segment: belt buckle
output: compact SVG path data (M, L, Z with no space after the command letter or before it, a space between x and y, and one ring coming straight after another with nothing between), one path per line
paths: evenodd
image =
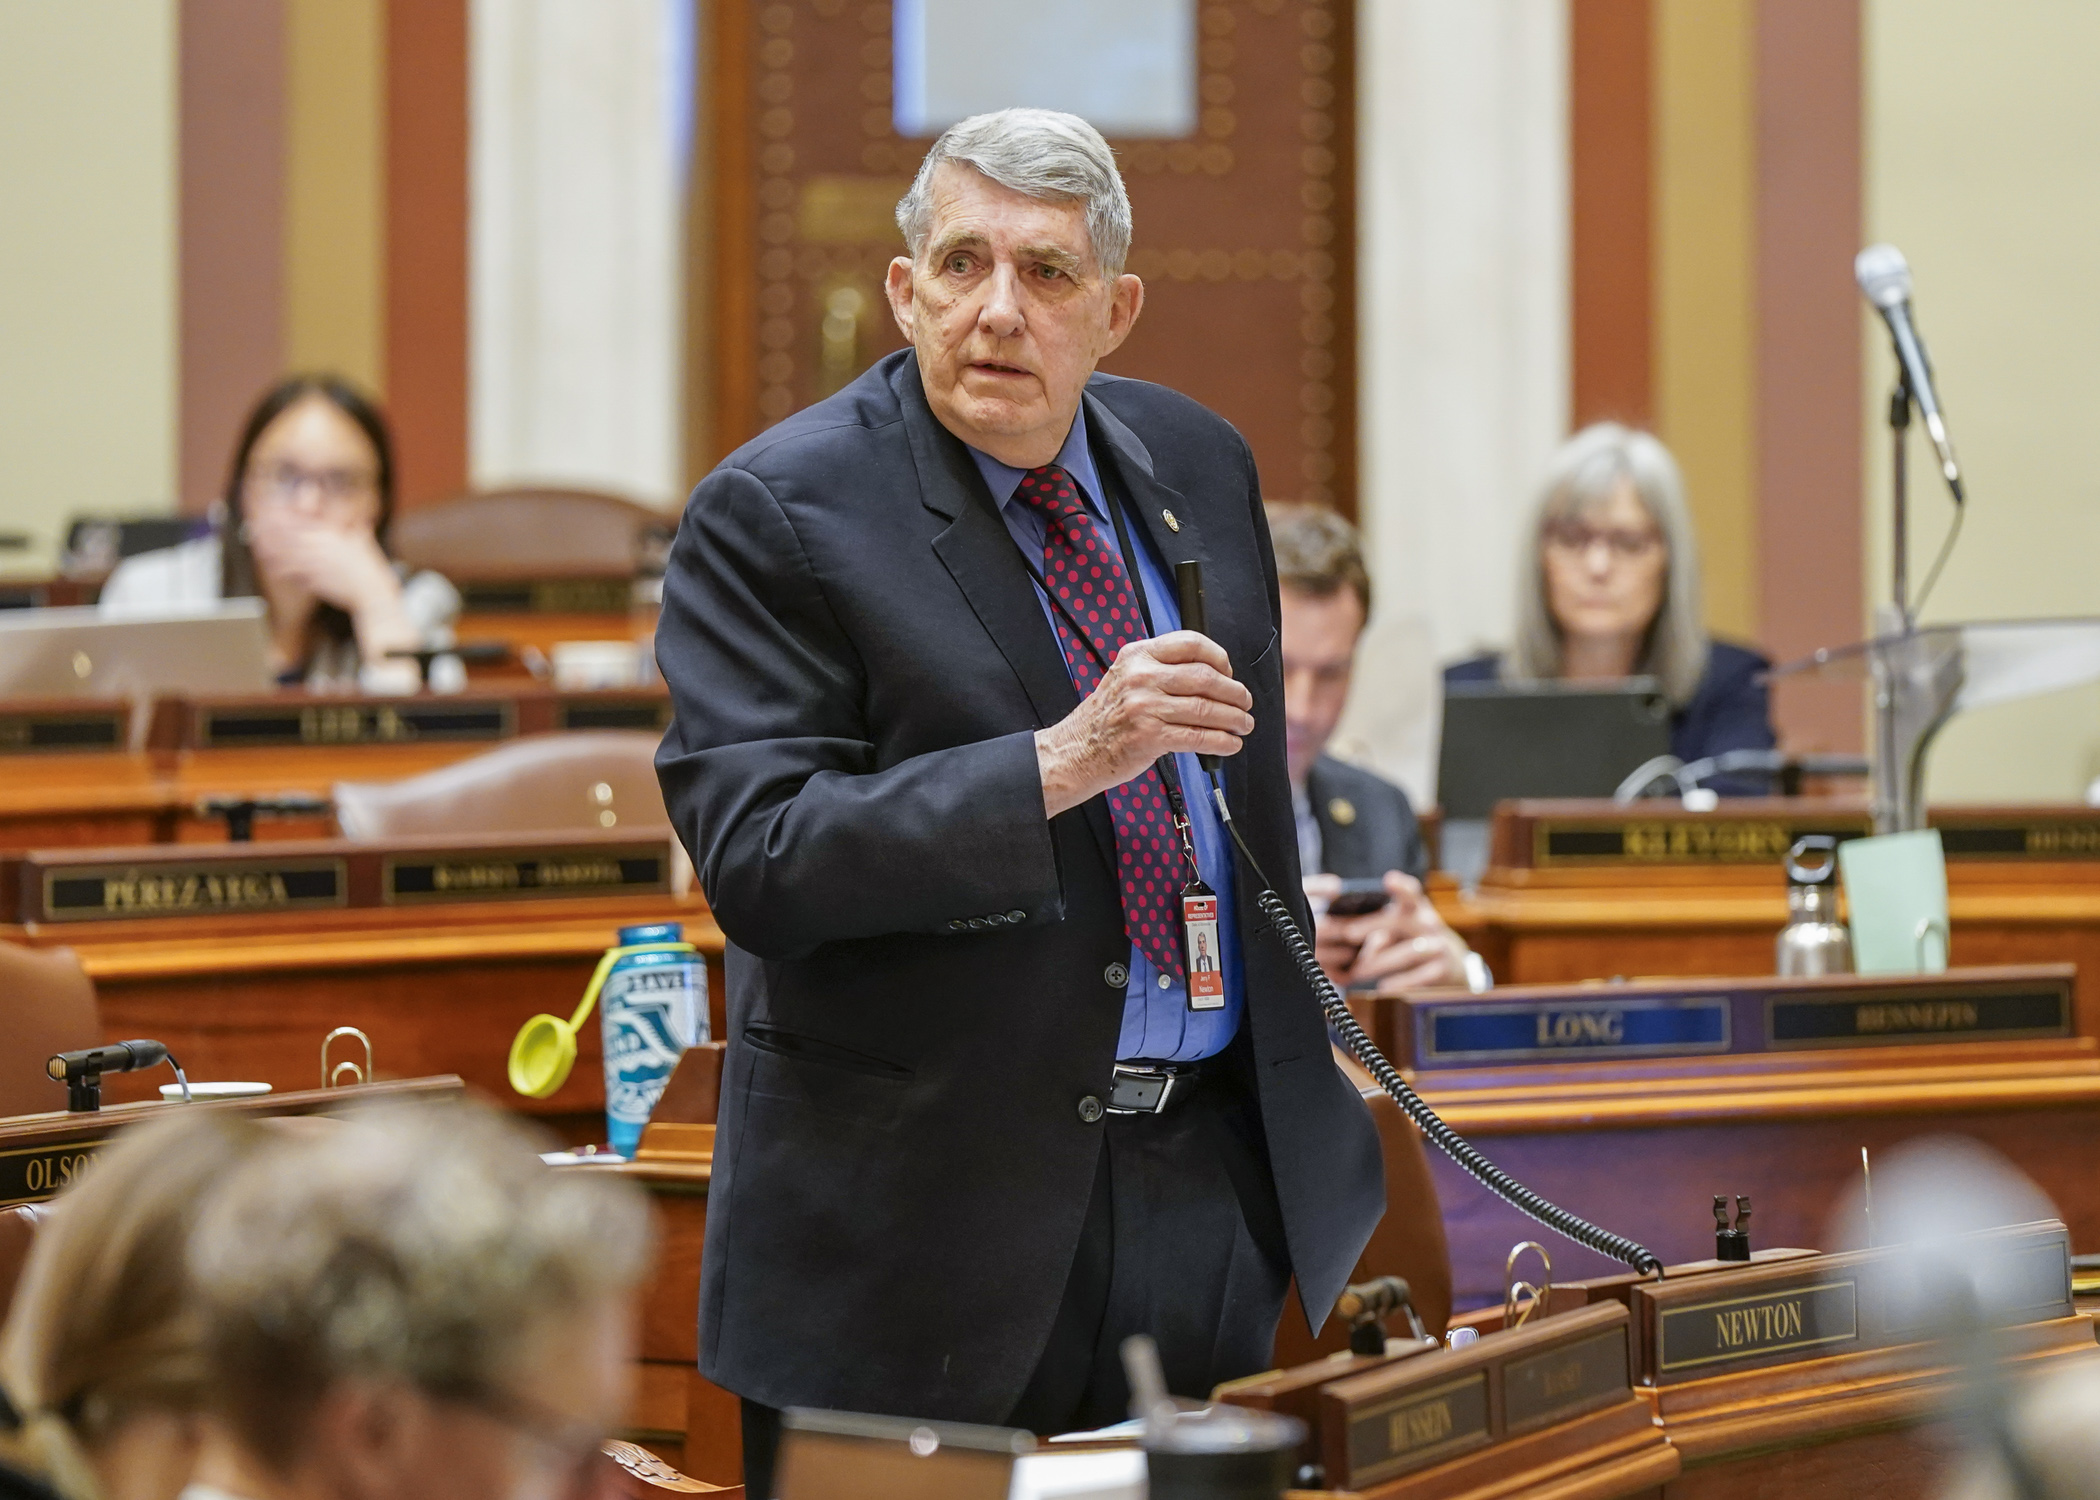
M1105 1106L1108 1113L1129 1115L1163 1113L1189 1075L1181 1071L1116 1063L1113 1068L1111 1089Z

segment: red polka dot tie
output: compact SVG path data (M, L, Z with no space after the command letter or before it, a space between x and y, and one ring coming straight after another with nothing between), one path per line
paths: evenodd
M1042 581L1054 600L1051 615L1070 676L1082 699L1092 694L1123 645L1146 634L1136 595L1117 549L1103 543L1074 481L1060 466L1050 465L1029 471L1021 480L1015 497L1046 517ZM1106 794L1116 846L1126 927L1130 939L1162 973L1183 982L1176 904L1181 884L1181 855L1161 775L1156 764Z

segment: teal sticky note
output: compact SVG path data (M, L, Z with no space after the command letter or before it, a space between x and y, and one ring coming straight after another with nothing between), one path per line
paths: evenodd
M1948 902L1944 855L1939 831L1927 830L1848 840L1839 844L1838 863L1848 906L1855 971L1864 974L1929 973L1945 971L1948 960Z

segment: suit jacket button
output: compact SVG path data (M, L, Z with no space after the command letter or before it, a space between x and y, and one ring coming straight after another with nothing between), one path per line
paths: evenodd
M1017 909L1005 913L1005 922L1017 925L1025 921L1027 915L1025 911Z
M1106 984L1117 989L1123 989L1128 985L1129 973L1127 966L1119 962L1108 965L1104 971L1103 977Z
M1098 1096L1089 1094L1082 1097L1078 1103L1077 1110L1079 1117L1084 1123L1091 1124L1099 1122L1105 1114L1104 1106Z

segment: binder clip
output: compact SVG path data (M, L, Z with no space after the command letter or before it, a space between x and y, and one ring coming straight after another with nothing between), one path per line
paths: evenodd
M1748 1229L1751 1213L1751 1203L1747 1195L1737 1195L1735 1216L1732 1226L1729 1219L1727 1195L1714 1195L1713 1202L1716 1242L1715 1259L1725 1262L1748 1262L1752 1259Z
M373 1065L373 1049L369 1036L358 1028L340 1025L326 1035L321 1046L322 1089L330 1089L344 1086L342 1079L347 1072L350 1087L371 1081ZM333 1043L340 1037L353 1037L364 1046L364 1060L362 1065L348 1057L330 1066L330 1053Z

